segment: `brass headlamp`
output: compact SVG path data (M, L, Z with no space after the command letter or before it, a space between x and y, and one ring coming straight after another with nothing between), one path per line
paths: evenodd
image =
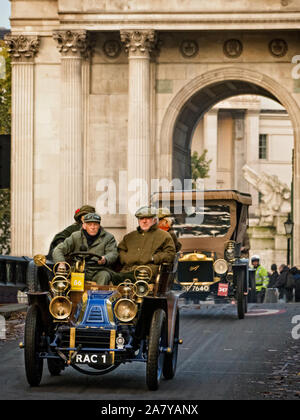
M226 242L225 247L224 255L227 261L233 261L235 258L235 241L229 240L231 241Z
M151 281L152 276L153 274L152 269L148 266L140 265L142 266L138 266L134 271L134 278L138 281L140 280L148 282Z
M138 308L136 304L133 300L126 298L123 298L119 299L114 308L114 311L115 315L120 321L125 322L129 322L133 320L137 314Z
M136 289L136 296L140 298L144 297L148 295L150 291L150 288L148 282L143 280L139 280L135 283Z
M218 275L222 275L226 273L228 269L228 263L223 259L217 259L213 265L214 269L214 270Z
M49 310L51 314L54 318L59 320L63 320L67 319L70 315L72 310L72 303L67 296L57 296L52 299L52 300L49 305Z
M67 290L70 286L70 282L65 276L61 275L56 275L52 280L50 283L50 288L53 293L58 295L62 294L67 291Z

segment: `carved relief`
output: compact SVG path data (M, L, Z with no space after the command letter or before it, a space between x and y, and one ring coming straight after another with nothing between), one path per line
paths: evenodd
M8 48L8 52L9 52L13 61L28 61L32 60L38 51L39 45L40 40L38 36L33 36L15 35L7 34L5 37L5 42Z
M180 46L180 51L183 56L187 58L191 58L197 55L198 51L199 51L199 47L197 42L193 40L184 40Z
M285 40L281 39L275 39L269 42L269 50L271 54L275 57L282 57L286 55L288 48L288 46Z
M131 54L144 54L146 55L151 53L156 46L157 40L156 32L153 30L121 30L120 33L121 41L124 45L125 52Z
M282 183L276 175L269 175L263 172L258 173L247 165L244 165L243 172L244 177L261 195L261 200L257 214L259 218L259 226L269 226L273 224L274 216L291 212L291 189L284 183Z
M108 40L104 43L103 48L103 50L105 55L110 58L116 58L120 55L121 49L121 44L116 40Z
M68 30L64 31L53 31L53 37L56 41L59 52L63 55L76 55L80 56L84 58L88 58L92 51L93 46L93 42L89 32L84 30L78 31L73 31Z
M237 58L241 55L243 50L243 46L241 42L239 40L235 39L230 39L226 41L225 42L223 48L224 54L229 58Z

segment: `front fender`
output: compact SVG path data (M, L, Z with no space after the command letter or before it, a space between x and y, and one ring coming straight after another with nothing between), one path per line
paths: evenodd
M48 292L29 292L27 293L28 299L28 303L30 306L35 305L39 308L43 322L44 326L48 329L52 323L52 317L49 311L49 309L50 297Z
M168 329L168 347L173 348L176 318L178 307L178 299L180 298L171 291L161 297L145 297L141 307L141 311L139 319L136 330L137 336L140 338L145 338L149 333L152 317L155 310L159 309L163 309L166 314Z

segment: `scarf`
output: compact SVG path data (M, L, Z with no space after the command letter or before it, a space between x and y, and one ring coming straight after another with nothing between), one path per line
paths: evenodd
M83 232L87 240L88 246L88 247L92 247L91 246L100 235L101 231L101 228L100 228L97 234L93 236L91 235L89 235L87 231L83 229Z

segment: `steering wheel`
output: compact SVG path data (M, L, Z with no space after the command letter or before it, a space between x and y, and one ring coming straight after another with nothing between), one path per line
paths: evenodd
M84 257L88 259L92 258L93 257L98 257L96 258L100 259L102 258L102 254L101 256L95 253L86 251L77 251L79 252L74 252L68 255L71 257Z

